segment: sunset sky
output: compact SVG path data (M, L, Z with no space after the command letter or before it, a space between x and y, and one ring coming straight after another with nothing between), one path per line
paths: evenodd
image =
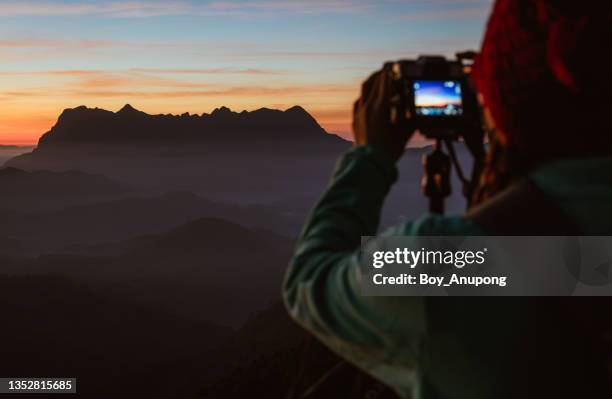
M30 144L51 127L63 109L84 105L117 111L126 103L149 113L204 113L222 105L238 111L265 107L285 109L298 104L310 111L328 131L346 135L350 130L350 110L362 80L386 60L436 53L453 54L456 50L477 49L492 0L328 0L180 1L0 1L0 144Z

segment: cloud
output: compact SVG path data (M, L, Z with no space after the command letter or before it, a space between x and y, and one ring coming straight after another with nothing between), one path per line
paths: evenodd
M116 57L129 57L146 53L156 56L163 54L167 57L179 57L189 56L208 61L213 53L217 63L240 63L240 65L267 60L345 60L350 59L352 64L355 60L388 59L415 55L419 52L404 51L379 48L366 48L355 51L339 50L322 50L314 44L302 45L298 47L280 43L240 43L176 41L144 41L87 39L76 40L70 39L54 40L27 38L0 39L0 55L5 61L10 60L28 61L46 59L56 60L62 57L88 58L95 54L108 58L108 51L114 51ZM251 68L247 67L219 68L138 68L133 71L160 74L216 74L249 75L287 75L290 71L273 68Z
M267 1L250 1L246 2L228 1L221 1L210 3L205 11L212 13L225 13L233 15L238 15L242 14L246 15L261 14L266 15L287 14L318 15L322 14L351 13L362 12L374 7L374 2L369 3L364 1L346 0L271 0Z
M104 1L95 3L82 1L76 2L45 0L47 1L26 0L22 1L6 1L0 3L0 16L10 17L21 16L73 16L92 15L125 18L136 18L179 15L217 16L239 16L243 17L262 16L270 16L284 14L317 15L335 13L351 13L362 12L373 7L375 3L362 0L307 0L227 1L200 2L192 1Z
M0 39L0 48L11 49L35 48L40 47L54 47L61 46L66 42L59 40L52 40L36 39L27 38L23 39Z
M422 10L405 13L400 16L401 19L407 21L439 20L458 19L463 19L476 18L480 19L485 18L489 11L489 7L471 7L465 8L446 9L442 11L432 10Z
M217 74L262 75L284 75L288 73L288 71L282 70L249 68L245 69L231 68L225 67L223 68L188 69L158 68L133 68L129 71L157 74L190 75L210 75Z
M122 71L83 70L50 70L28 71L0 71L0 76L38 76L61 77L73 77L99 75L115 73L134 74L171 75L286 75L290 71L270 69L246 68L239 68L222 67L218 68L205 68L201 69L195 68L133 68Z
M23 88L23 86L10 92L6 91L2 93L4 100L38 95L42 98L58 96L68 98L72 96L81 97L115 97L126 96L150 98L240 96L254 97L263 96L278 96L297 95L310 96L334 93L345 93L355 90L356 85L352 83L318 84L297 83L287 85L281 82L258 79L249 84L238 86L235 80L231 77L213 80L204 78L209 74L242 74L251 75L278 74L277 70L227 68L193 69L134 68L125 70L79 70L15 71L0 71L0 77L15 77L40 76L45 78L43 87Z
M93 70L49 70L47 71L0 71L0 76L69 76L74 76L93 75L101 73L101 71Z
M494 0L428 0L427 2L421 1L414 1L405 6L403 12L398 14L400 19L408 21L418 21L443 20L454 19L485 18L490 11Z
M173 87L151 86L143 90L143 87L126 87L125 82L119 78L115 79L109 78L82 81L78 83L52 88L48 87L1 93L4 100L20 97L41 97L48 98L52 97L69 98L102 98L106 97L133 98L159 98L204 97L226 97L244 96L240 99L251 98L256 99L268 96L277 97L282 96L317 97L322 95L354 93L356 89L353 85L332 84L316 85L268 86L245 86L239 87L200 84L196 83L178 83Z
M144 41L129 41L115 40L93 39L67 40L51 40L36 38L27 38L0 39L0 49L22 49L37 48L60 49L86 49L109 48L123 47L128 48L153 48L176 47L191 47L195 44L187 42L166 42Z
M339 84L319 85L269 86L220 87L216 86L208 87L208 90L162 90L158 91L154 90L123 90L118 88L111 90L89 90L95 85L82 85L60 95L73 95L77 97L112 97L169 98L194 97L221 97L225 96L229 97L236 96L259 98L269 96L277 97L280 96L294 96L309 97L350 92L351 93L355 91L354 85L343 85ZM176 87L181 89L192 88L197 88L199 84L184 84Z
M117 1L113 2L101 2L97 3L87 2L47 1L42 1L24 0L26 1L8 1L0 3L0 15L5 16L70 16L93 15L104 15L118 17L146 17L168 15L175 15L189 12L189 7L187 3L177 2L136 2L132 1L122 2Z

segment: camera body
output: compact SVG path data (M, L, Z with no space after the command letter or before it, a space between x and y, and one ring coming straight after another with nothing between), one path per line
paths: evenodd
M403 60L393 63L391 69L397 97L395 102L400 109L396 112L405 112L406 118L411 121L411 125L428 138L434 138L456 140L463 134L467 134L474 129L482 129L482 117L476 94L471 84L469 77L474 53L457 53L457 60L448 60L443 56L422 56L415 60Z

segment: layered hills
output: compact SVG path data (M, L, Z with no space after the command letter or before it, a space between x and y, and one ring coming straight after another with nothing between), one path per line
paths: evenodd
M124 184L120 184L104 176L96 174L89 174L73 170L63 172L41 171L27 171L10 167L0 169L0 184L3 194L0 198L0 211L12 210L23 212L28 212L54 209L72 205L117 199L130 194L134 191Z
M102 174L119 183L156 190L161 193L171 190L188 191L213 199L245 203L268 203L285 198L285 192L299 180L300 185L290 190L291 195L307 196L310 201L327 178L337 157L349 147L349 143L337 136L326 132L307 111L297 106L283 111L264 108L249 112L234 112L223 106L210 114L194 115L150 115L127 105L117 112L94 108L80 107L65 110L51 129L40 138L38 147L32 152L18 156L6 162L7 166L29 171L44 170L59 172L75 170L93 174Z

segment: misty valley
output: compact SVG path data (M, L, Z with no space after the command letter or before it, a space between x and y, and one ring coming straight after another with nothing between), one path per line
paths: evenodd
M282 111L267 109L238 113L222 107L207 115L149 115L127 105L117 112L81 107L64 111L53 128L42 136L36 149L11 149L0 171L0 311L6 321L0 332L0 375L76 376L82 397L189 397L228 398L263 395L284 398L299 374L304 381L315 381L326 367L335 363L335 357L321 348L309 363L321 366L302 371L304 333L287 318L279 297L282 278L305 216L325 187L337 159L351 144L323 129L301 106ZM420 215L427 206L420 193L421 157L427 149L411 148L399 166L401 178L391 195L383 217L384 225ZM457 193L449 202L448 209L457 213L464 206ZM0 156L10 150L0 148Z

